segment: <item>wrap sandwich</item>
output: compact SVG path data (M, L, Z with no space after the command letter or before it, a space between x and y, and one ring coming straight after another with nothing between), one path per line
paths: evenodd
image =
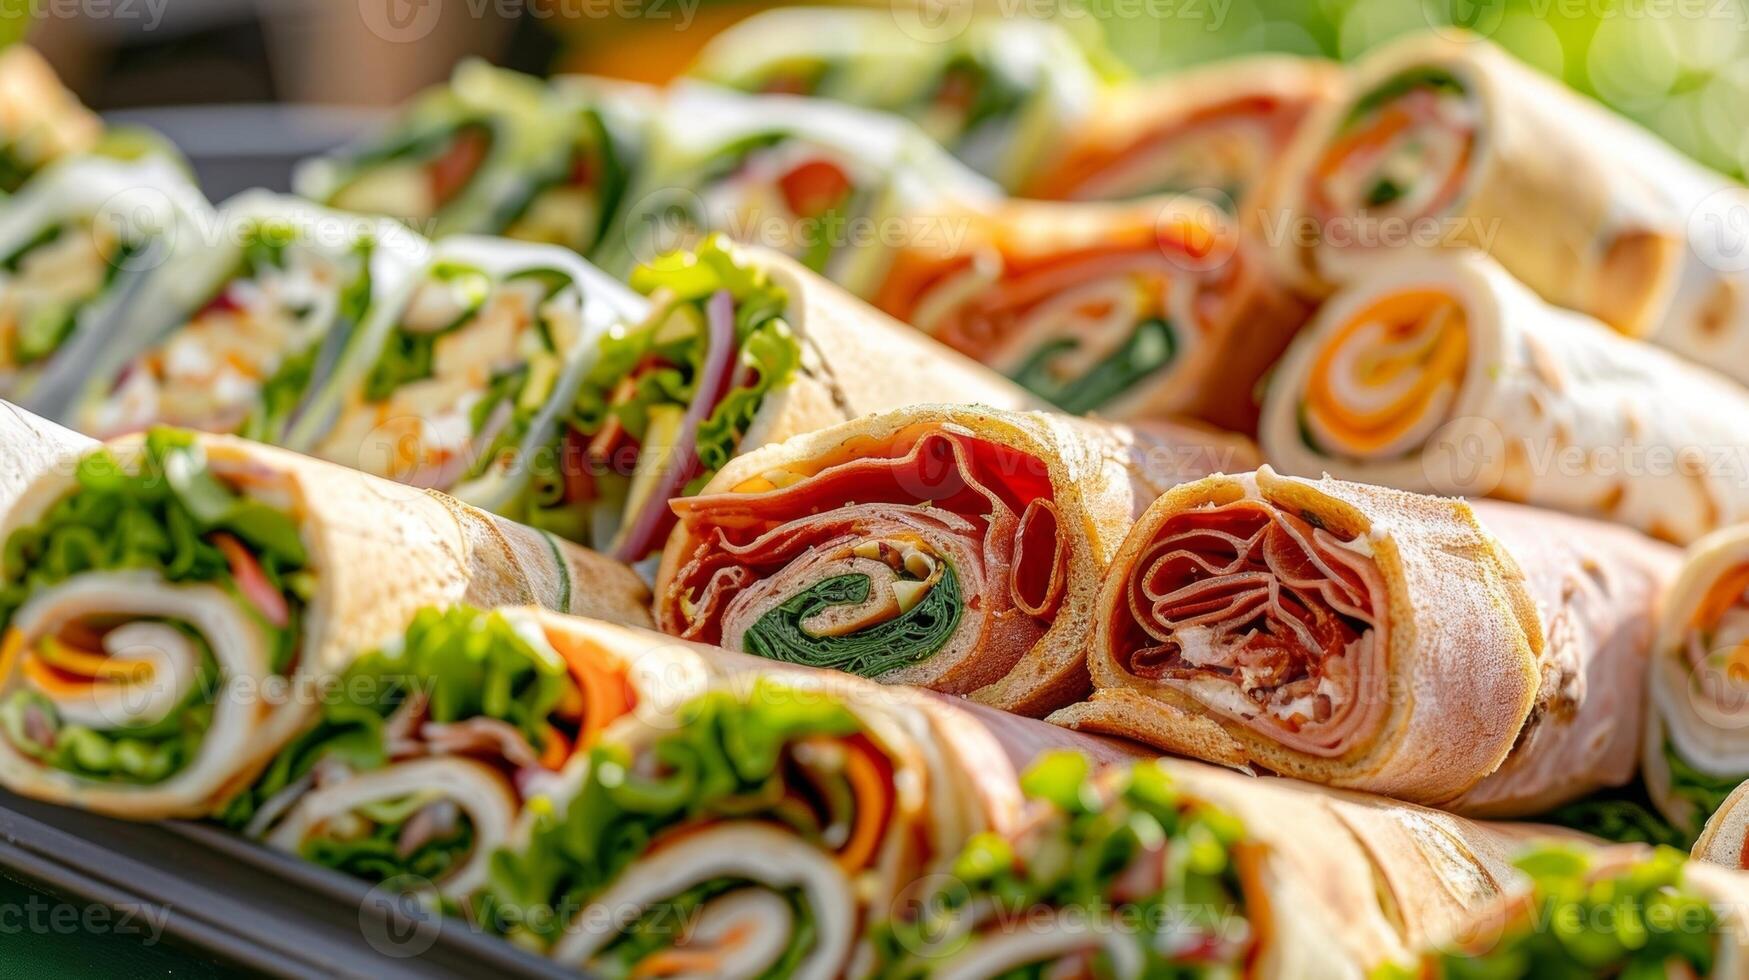
M1066 411L1132 419L1187 414L1242 432L1255 429L1257 383L1307 316L1307 306L1275 282L1238 222L1212 202L1190 197L1164 197L1121 203L1060 203L1013 201L989 205L948 205L931 213L930 224L954 230L955 234L913 239L900 246L872 298L877 307L995 368Z
M548 449L525 498L497 510L527 523L552 530L636 562L659 550L675 520L668 501L699 491L730 459L761 446L859 416L919 402L948 400L1013 408L1032 407L1026 392L859 303L780 254L711 238L694 249L666 255L635 271L630 283L649 297L649 312L639 321L603 336Z
M1209 473L1242 468L1255 456L1246 440L1175 427L1141 431L1063 416L927 404L845 422L745 455L725 466L697 496L671 502L679 521L665 548L657 579L656 620L665 632L783 661L838 669L894 683L914 684L1026 713L1041 713L1081 695L1088 684L1084 658L1096 591L1107 562L1139 509L1168 486Z
M1479 815L1531 815L1633 777L1644 718L1643 683L1662 591L1675 571L1675 550L1620 528L1505 504L1423 496L1367 485L1280 476L1267 466L1252 474L1213 477L1169 490L1142 515L1112 560L1092 616L1095 631L1088 659L1095 691L1091 698L1052 715L1050 720L1084 730L1123 735L1181 754Z
M1610 520L1683 545L1713 529L1749 518L1749 465L1734 448L1749 440L1749 390L1708 369L1617 334L1587 317L1546 304L1485 256L1471 253L1402 257L1385 262L1325 303L1273 372L1264 403L1259 438L1271 462L1290 473L1311 477L1323 473L1407 490L1495 497Z
M435 245L426 264L397 292L373 304L342 359L289 432L289 447L416 486L441 489L496 513L525 495L539 465L535 452L549 444L600 341L613 326L638 318L644 306L635 295L567 250L554 246L458 235Z
M15 194L36 174L54 161L97 150L105 136L103 121L66 88L52 68L33 47L20 43L10 43L0 55L0 193Z
M1552 977L1634 977L1731 978L1744 976L1749 958L1749 878L1690 859L1671 848L1622 847L1595 850L1551 843L1522 853L1514 863L1525 875L1509 893L1477 910L1470 919L1430 943L1414 965L1393 964L1374 973L1376 980L1451 980L1481 976L1511 980Z
M1749 190L1691 160L1651 133L1543 76L1486 41L1444 32L1407 37L1376 49L1355 65L1349 99L1331 105L1310 119L1282 165L1285 175L1271 217L1284 261L1312 288L1328 288L1367 274L1381 249L1476 247L1488 252L1524 283L1557 305L1587 313L1625 333L1644 338L1749 381L1749 292L1734 219L1749 202Z
M265 442L280 443L341 361L371 303L397 296L425 258L427 243L414 232L387 220L344 215L285 196L252 190L222 205L216 239L184 260L174 272L197 298L168 319L149 307L138 305L125 313L121 335L99 352L68 418L78 429L103 439L163 424L233 434ZM142 318L154 321L135 330L131 322Z
M46 417L62 419L92 363L113 345L128 340L118 335L124 326L130 335L158 333L194 298L192 284L179 274L180 265L200 248L215 225L210 206L179 169L166 158L148 157L132 162L96 156L69 158L45 170L22 192L9 198L0 220L0 395Z
M590 124L586 114L556 103L542 80L498 68L478 59L460 62L448 83L419 94L388 130L300 164L292 179L297 194L328 207L395 218L430 236L498 232L522 216L542 188L569 178L579 142L596 138L578 131Z
M642 161L646 128L660 95L632 84L584 76L562 76L549 83L547 120L557 126L562 152L548 156L521 189L521 194L496 218L493 228L509 238L560 245L584 255L590 255L612 226L631 180Z
M1645 785L1659 812L1691 840L1749 776L1749 714L1745 710L1745 695L1749 690L1749 669L1744 658L1749 635L1749 534L1739 525L1712 533L1691 546L1664 603L1648 681L1651 706L1642 760Z
M0 401L0 514L4 514L23 493L28 485L45 473L72 466L80 456L96 445L92 440L25 411L7 402Z
M427 891L452 903L464 903L485 889L491 863L530 820L529 802L563 788L569 770L583 764L604 733L626 715L659 711L702 690L706 680L695 655L671 644L612 645L598 642L589 632L550 628L530 609L490 611L459 605L421 608L403 633L353 660L325 693L318 720L278 754L256 782L227 805L222 817L232 828L313 862L406 891Z
M487 854L484 882L438 882L441 893L478 926L593 975L697 974L749 978L775 969L796 976L829 977L852 973L867 957L864 930L890 907L906 884L945 864L975 833L1007 829L1021 803L1006 757L989 734L917 692L881 689L824 672L767 672L760 661L609 624L524 610L484 613L461 609L423 615L438 623L469 616L494 624L472 641L471 665L527 661L526 650L594 660L598 683L584 693L585 719L556 778L514 779L527 794L506 846ZM322 830L350 836L361 828L329 805ZM428 796L445 792L445 784L416 773L385 792L423 785ZM319 854L332 838L303 836L303 853ZM602 665L618 665L617 686L601 683ZM411 631L401 648L413 651L424 639ZM379 778L369 772L339 785Z
M873 112L795 96L752 96L696 84L671 90L651 124L644 164L629 190L615 229L604 237L594 259L616 276L669 250L689 246L711 231L780 251L858 295L865 295L878 279L895 241L948 237L953 231L916 212L937 199L993 199L998 191L945 154L904 121Z
M645 620L646 589L625 567L436 495L231 437L158 429L108 444L34 480L0 521L0 783L23 795L135 819L208 815L244 786L318 711L317 691L360 654L405 628L418 607L451 602L534 603L636 623Z
M1058 25L1034 19L975 15L939 23L907 7L885 11L837 8L777 9L751 16L713 39L691 71L703 80L750 92L811 96L901 115L917 124L930 138L982 174L1011 189L1024 186L1031 169L1094 109L1109 62Z
M1341 69L1332 63L1289 55L1265 55L1224 60L1182 70L1156 80L1130 82L1105 89L1096 105L1017 189L1018 196L1055 200L1108 200L1183 193L1206 196L1239 215L1250 214L1261 202L1287 148L1310 113L1339 96L1344 81Z

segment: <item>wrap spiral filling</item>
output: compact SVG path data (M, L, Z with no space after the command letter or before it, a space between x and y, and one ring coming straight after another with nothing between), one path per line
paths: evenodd
M1727 568L1710 583L1691 612L1678 649L1669 654L1679 658L1687 682L1676 694L1691 706L1706 731L1733 731L1741 722L1744 692L1749 690L1749 564L1737 564ZM1718 811L1742 780L1744 772L1728 770L1744 768L1716 755L1717 749L1706 745L1686 747L1697 754L1692 760L1686 755L1682 728L1668 718L1663 748L1668 768L1670 795L1693 804L1699 821Z
M1468 190L1480 139L1481 109L1474 95L1452 73L1428 66L1405 72L1359 97L1307 176L1306 197L1311 216L1325 229L1324 244L1339 247L1377 247L1356 229L1350 230L1332 226L1364 217L1368 221L1413 220L1444 215L1457 207Z
M273 442L319 377L325 374L370 297L369 242L361 241L345 256L328 255L299 240L294 228L259 221L244 230L245 244L237 268L193 315L118 371L105 391L81 407L79 429L102 439L160 424L238 434Z
M699 545L678 570L662 610L666 627L685 636L780 660L882 677L932 660L952 665L968 657L1024 652L1043 636L1066 588L1068 544L1045 467L1033 456L947 428L923 428L899 433L880 445L864 446L801 470L772 471L731 491L675 502L681 521Z
M353 172L325 203L340 210L384 215L415 224L429 223L468 189L479 176L491 154L497 137L492 124L483 116L430 126L419 126L381 146L371 148L346 162Z
M433 265L407 301L366 379L349 393L333 428L315 449L315 455L422 488L451 489L460 482L515 466L522 443L563 376L568 352L576 350L583 332L581 291L562 270L531 269L496 279L483 269L461 262L441 261Z
M1346 541L1298 516L1259 500L1248 499L1173 515L1156 533L1127 584L1126 602L1115 612L1114 652L1128 673L1171 686L1213 710L1295 750L1318 756L1338 756L1372 734L1383 721L1388 600L1382 578L1363 542Z
M247 744L262 713L263 682L295 676L302 655L304 607L314 593L315 579L290 503L291 493L276 474L229 463L210 464L190 433L157 429L146 437L140 459L127 465L103 448L79 462L76 487L33 524L14 530L6 543L0 593L0 737L7 749L43 767L103 785L149 787L177 778L211 788L225 779L228 754Z
M1022 824L1007 834L984 832L971 839L953 865L948 887L896 906L905 913L873 930L880 975L975 980L988 977L1137 978L1152 976L1234 977L1244 975L1268 935L1262 847L1247 837L1237 818L1213 804L1184 795L1163 770L1149 762L1096 775L1085 756L1061 751L1047 754L1022 777L1030 808Z
M619 725L591 755L590 765L563 811L537 823L524 853L506 856L494 866L491 900L500 908L565 908L586 910L541 934L526 913L516 919L560 961L606 976L835 976L848 968L849 951L870 910L883 909L897 882L910 880L929 855L914 759L890 740L898 735L864 719L824 692L762 677L747 686L709 691L682 705L671 718Z
M1185 193L1207 196L1233 207L1247 200L1306 111L1305 103L1269 95L1248 95L1207 106L1168 127L1147 132L1123 147L1069 162L1037 196L1081 200L1108 200Z
M144 243L123 238L125 229L113 220L92 216L51 226L7 256L0 256L0 391L7 391L18 375L49 360L74 333L81 313L109 290Z
M360 657L339 679L318 723L280 754L258 782L228 806L224 819L247 834L326 866L379 882L393 882L411 891L434 887L445 898L461 901L485 886L491 855L508 844L529 798L554 790L566 765L593 746L611 723L634 709L636 698L622 661L588 642L546 633L510 615L459 607L421 610L401 640Z
M736 155L715 167L719 175L700 185L698 219L703 227L727 233L736 240L758 244L789 255L814 272L825 274L844 223L865 210L878 190L878 181L867 169L837 150L788 133L774 132L751 137L731 149Z
M902 305L902 318L947 344L981 360L1069 412L1082 413L1100 408L1179 361L1218 317L1223 298L1192 272L1191 260L1172 256L1209 249L1206 233L1186 244L1164 237L1137 250L1114 247L1053 255L1036 261L1005 258L993 252L976 252L940 275Z
M1415 454L1450 419L1466 380L1469 356L1468 316L1461 299L1434 288L1411 288L1384 295L1358 312L1321 342L1307 374L1301 404L1302 439L1319 454L1361 461L1392 460Z

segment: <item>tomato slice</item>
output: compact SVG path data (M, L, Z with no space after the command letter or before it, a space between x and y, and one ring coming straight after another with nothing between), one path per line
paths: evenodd
M840 204L848 197L853 187L851 180L842 168L826 160L810 160L796 166L779 179L779 189L792 213L803 218L818 217Z

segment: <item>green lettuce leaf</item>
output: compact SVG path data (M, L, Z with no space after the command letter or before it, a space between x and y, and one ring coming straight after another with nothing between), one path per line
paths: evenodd
M750 817L764 812L783 820L784 750L796 740L814 735L843 736L860 731L860 722L843 706L812 693L803 694L775 679L761 678L744 697L728 691L711 691L682 707L677 725L634 755L625 744L597 745L585 780L566 810L540 818L525 851L495 854L484 922L525 921L538 936L551 936L564 922L535 923L536 916L495 914L492 905L526 911L577 906L612 883L666 827L714 816Z
M325 757L334 757L356 770L372 770L388 763L383 725L411 694L425 696L429 720L445 724L482 716L512 724L537 751L545 747L553 712L576 693L566 664L551 652L528 642L502 613L460 606L420 609L400 640L359 656L326 694L318 723L279 754L255 784L229 802L222 819L233 828L247 824L261 804L311 771Z

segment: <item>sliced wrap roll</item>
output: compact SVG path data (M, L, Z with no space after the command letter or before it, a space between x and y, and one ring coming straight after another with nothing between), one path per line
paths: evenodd
M752 978L780 968L804 978L855 974L867 959L865 929L895 903L905 885L942 866L977 832L1006 829L1020 808L1013 773L989 736L916 692L890 691L820 672L767 672L759 662L649 634L549 615L540 626L554 640L631 651L654 648L697 664L704 688L668 683L661 703L647 703L609 726L567 785L525 823L521 843L494 861L489 889L474 906L480 920L564 964L601 975L689 974Z
M646 590L625 567L442 497L234 438L158 428L142 438L116 441L37 479L9 509L0 532L0 785L24 795L136 819L207 815L242 787L319 712L317 691L359 655L402 630L421 606L468 600L479 604L534 603L636 623L645 621Z
M664 256L634 272L631 284L650 298L650 312L640 322L604 335L544 458L558 463L537 474L525 499L500 512L639 562L659 549L675 521L668 501L700 490L730 459L761 446L853 418L920 402L948 400L1022 409L1036 404L1025 391L870 309L786 258L768 250L731 245L714 236L693 249Z
M603 239L595 261L619 276L669 250L692 245L711 231L782 252L858 295L868 294L888 261L893 241L945 237L954 231L916 213L925 203L943 199L991 199L998 191L954 161L902 119L795 96L751 96L694 84L671 91L652 123L647 154L614 229Z
M1749 190L1695 162L1647 131L1520 63L1489 42L1442 32L1408 37L1373 51L1355 65L1349 100L1333 104L1308 123L1282 167L1299 178L1283 181L1273 216L1285 263L1326 288L1367 274L1381 249L1473 247L1487 251L1522 281L1556 305L1583 311L1630 335L1642 337L1749 381L1749 271L1738 257L1735 216L1749 203Z
M500 231L527 207L532 195L555 175L563 175L573 156L577 116L551 101L543 81L492 66L481 60L471 59L458 64L449 82L420 94L387 131L300 164L292 180L298 195L334 208L395 218L430 236Z
M126 313L121 336L99 353L68 419L82 431L105 438L166 424L280 443L341 361L371 303L400 295L413 273L424 264L429 245L414 232L387 220L344 215L289 197L252 190L222 205L216 239L174 270L197 298L166 321L150 306L135 306Z
M1749 777L1749 716L1745 710L1745 695L1749 690L1749 667L1745 659L1749 634L1749 530L1740 525L1712 533L1691 546L1664 603L1649 678L1651 710L1642 759L1645 785L1658 810L1689 839L1697 833Z
M510 205L497 218L492 228L511 238L559 245L588 256L611 229L630 182L642 162L648 121L658 105L659 93L632 84L584 76L561 76L549 83L547 121L556 127L563 151L547 156Z
M0 221L0 395L46 417L62 419L92 365L113 345L163 330L186 304L198 301L193 284L178 273L182 264L199 249L216 224L210 206L174 163L155 155L131 162L93 155L66 159L40 174L25 191L8 199Z
M1209 197L1237 214L1249 214L1260 202L1295 134L1311 112L1338 97L1343 85L1343 71L1331 62L1288 55L1260 55L1219 61L1175 72L1159 79L1121 84L1105 90L1093 109L1028 177L1017 191L1019 196L1055 200L1108 200L1183 193Z
M7 402L0 401L0 515L8 511L31 483L45 473L73 466L78 458L96 445L92 440L25 411Z
M256 784L232 801L223 816L231 826L308 860L407 891L430 890L453 902L465 902L485 888L493 855L514 843L530 816L529 802L559 789L612 725L626 715L686 699L706 682L695 655L673 645L608 647L585 634L546 628L531 610L484 611L468 606L420 609L403 635L358 657L326 692L318 722L282 751Z
M903 8L886 11L835 8L775 9L748 18L711 40L691 72L702 79L745 91L809 96L892 113L908 118L975 170L1012 189L1023 186L1036 161L1047 157L1070 129L1085 122L1104 80L1106 61L1056 24L1028 18L973 16L968 22L934 23L920 11Z
M1421 496L1360 484L1284 477L1265 466L1254 474L1215 477L1177 487L1148 508L1112 561L1093 616L1092 698L1051 716L1057 724L1134 738L1185 755L1482 815L1532 814L1633 777L1644 715L1642 685L1662 590L1674 571L1674 550L1628 531L1510 505Z
M1273 281L1236 220L1209 202L1189 197L1163 197L1119 204L1013 201L993 205L953 206L932 213L931 224L965 233L910 240L899 248L872 299L877 307L1004 373L1066 411L1133 419L1188 414L1240 431L1255 428L1257 383L1305 318L1308 307Z
M57 160L97 150L104 137L103 121L80 102L35 49L23 43L10 43L0 55L0 192L10 195L18 192L34 175Z
M288 446L410 485L446 490L471 503L499 513L520 497L543 464L534 454L549 445L585 371L593 364L596 347L613 326L639 318L646 307L636 296L569 251L559 247L457 235L434 247L427 264L398 291L373 305L341 362L290 432Z
M1403 258L1379 263L1374 272L1328 300L1272 373L1259 434L1268 459L1287 472L1310 477L1323 473L1415 491L1495 497L1611 520L1677 543L1689 543L1714 528L1749 518L1749 464L1735 448L1749 441L1749 391L1728 378L1612 332L1592 319L1546 304L1485 256L1471 253Z
M1381 980L1448 980L1479 976L1515 980L1555 976L1735 978L1749 970L1749 877L1708 866L1669 848L1623 847L1594 850L1547 844L1520 855L1516 862L1525 877L1510 893L1476 911L1472 918L1434 940L1415 965L1394 967L1374 974Z
M1096 592L1106 564L1142 503L1183 479L1245 466L1252 448L1242 439L1177 428L1143 431L1062 416L929 404L847 422L747 454L726 466L698 496L672 502L680 522L665 547L657 581L656 622L665 632L775 659L923 686L1023 712L1041 713L1083 693L1087 683L1084 656Z

